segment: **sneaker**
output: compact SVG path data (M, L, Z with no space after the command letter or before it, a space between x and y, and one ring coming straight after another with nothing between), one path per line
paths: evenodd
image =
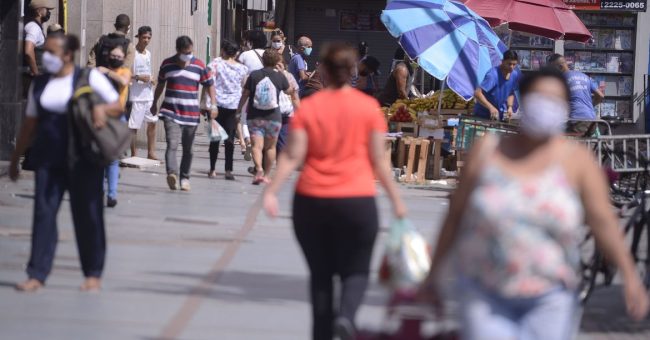
M167 182L170 189L171 190L177 190L178 177L174 174L169 174L167 177Z
M356 337L356 332L352 323L348 319L343 317L338 317L335 322L335 335L341 340L354 340Z
M251 161L252 159L252 146L249 144L248 146L247 144L244 155L244 159L247 161Z
M189 179L181 179L180 184L181 190L184 191L190 191L191 189L190 183Z
M235 180L235 176L230 173L226 173L225 175L225 179L230 181L234 181Z
M110 208L114 208L117 204L117 200L114 198L108 197L107 200L106 206Z
M248 173L252 175L256 175L256 172L255 167L251 166L252 167L248 167L248 170L247 168Z

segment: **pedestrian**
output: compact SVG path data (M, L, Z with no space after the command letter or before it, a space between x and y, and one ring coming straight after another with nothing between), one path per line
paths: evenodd
M352 86L365 93L370 96L374 96L376 91L378 88L377 76L379 71L380 63L378 59L372 56L367 56L359 62L358 67L358 77L355 85L353 84Z
M313 49L313 45L312 41L309 37L303 36L298 39L297 44L297 52L293 55L289 64L289 71L294 77L298 83L300 87L300 91L302 92L311 74L308 70L308 66L305 60L305 58L310 56Z
M127 52L124 62L124 66L131 70L135 56L135 47L131 41L127 37L128 32L129 34L131 24L129 16L125 14L121 14L116 17L114 25L115 31L100 37L90 50L87 63L87 67L96 67L101 66L108 67L110 50L117 45L122 45Z
M200 123L199 92L199 85L206 87L212 104L210 108L210 118L215 119L219 113L216 104L214 84L211 74L203 62L193 55L193 41L188 36L179 36L176 41L176 48L177 54L164 60L160 68L151 111L151 115L158 115L158 102L165 89L165 98L160 109L160 114L164 122L167 145L165 157L167 175L167 184L171 190L177 190L180 176L180 190L185 191L191 191L190 175L193 153L192 149L197 127ZM181 143L183 151L179 170L176 154L179 142Z
M393 68L384 88L378 97L379 100L382 106L390 106L399 99L408 99L411 87L415 73L414 66L410 58L401 47L395 51L394 58L395 62Z
M300 92L301 101L320 91L327 87L327 84L323 76L323 72L322 72L319 64L317 63L315 68L313 72L311 72L307 81L303 88Z
M276 146L276 155L281 153L284 149L288 141L288 137L290 120L293 115L294 111L298 109L300 104L300 100L298 92L299 91L299 87L294 77L286 69L287 67L282 60L276 67L279 71L283 73L288 80L292 95L288 95L283 92L280 95L280 103L279 103L282 116L282 124Z
M221 44L221 54L219 58L215 58L208 66L212 73L216 91L216 96L219 114L216 121L223 127L228 135L228 139L224 141L225 147L225 180L236 180L233 174L234 142L236 137L237 121L237 107L241 98L242 92L242 87L248 73L247 67L235 60L238 51L238 47L235 43L225 40ZM215 167L219 151L220 141L211 141L209 149L210 159L210 165L209 178L216 178L216 172ZM206 99L206 107L210 107L213 103Z
M624 294L628 312L633 319L640 320L646 316L648 309L648 295L643 286L619 228L617 219L610 205L605 177L589 150L563 138L564 126L569 113L570 90L563 74L555 69L547 68L524 77L520 85L523 112L520 122L520 133L508 137L488 136L477 144L471 151L438 240L430 273L422 288L423 297L439 282L441 263L455 248L454 257L458 274L457 288L460 300L461 331L465 340L485 339L572 339L578 306L577 296L580 234L586 221L607 260L619 267L624 283Z
M241 53L237 60L247 67L249 76L251 72L264 68L262 60L262 56L267 45L267 38L263 31L251 30L244 33L244 45L247 50ZM244 158L247 162L252 160L252 148L250 138L250 132L247 123L248 119L247 118L248 107L244 107L241 113L240 122L244 139Z
M281 92L292 95L291 88L288 81L284 75L276 69L277 64L281 62L282 57L275 49L267 49L262 57L264 68L250 73L244 86L238 109L239 113L248 104L248 119L247 123L251 134L253 159L256 173L253 181L253 185L266 184L272 167L276 159L276 146L282 123L282 118L279 105L279 96Z
M118 43L110 52L108 62L108 67L98 66L97 70L106 76L111 82L119 95L119 100L122 110L121 120L126 121L125 116L127 102L129 94L129 85L131 78L131 73L130 69L124 66L124 61L126 54L125 47ZM120 173L119 166L119 160L114 160L106 168L105 174L107 191L106 192L106 206L112 208L117 205L117 191Z
M48 26L47 29L47 33L48 35L59 32L60 33L65 34L65 32L60 24L56 23L58 24L53 24Z
M569 121L567 127L567 132L579 134L584 137L589 137L593 135L597 127L596 123L587 121L598 119L593 106L602 102L605 96L592 79L587 75L581 72L570 70L564 56L557 54L553 54L549 59L549 64L559 69L565 75L571 91Z
M352 88L349 83L357 58L356 51L344 43L332 43L323 50L322 65L330 86L301 103L291 122L289 141L285 151L281 154L276 175L263 194L264 208L270 216L276 217L279 211L277 194L282 185L297 168L304 164L304 168L299 177L293 202L293 218L294 230L310 271L310 291L313 322L311 338L315 340L332 340L335 332L342 340L354 339L354 320L367 288L372 251L379 226L377 209L375 179L381 183L392 203L395 216L400 219L406 216L406 209L400 197L384 154L386 123L376 100ZM335 303L333 283L335 276L341 281L341 294Z
M49 20L51 16L51 10L57 7L56 1L50 0L32 0L27 9L24 30L24 61L23 84L23 95L26 98L32 79L43 72L41 63L45 40L45 36L43 30L43 24Z
M46 38L42 62L45 73L35 78L29 92L25 119L22 125L10 166L10 178L15 182L19 176L18 164L20 156L31 142L32 148L31 156L36 168L35 173L34 208L30 257L27 267L28 280L15 286L19 291L33 292L43 287L51 270L58 238L57 227L57 215L65 192L68 191L82 271L85 279L81 289L87 291L100 289L100 280L104 266L106 242L105 237L102 181L105 169L85 158L82 152L71 157L71 152L77 153L78 148L69 148L69 136L75 132L69 130L68 117L75 84L82 70L75 67L75 55L81 45L76 37L54 34ZM108 116L118 117L122 112L118 94L105 76L93 69L89 76L90 87L106 104L94 105L92 118L97 129L103 127Z
M518 54L513 50L509 50L504 53L502 63L498 66L490 69L481 83L479 88L475 91L476 104L474 110L474 115L480 118L487 119L497 120L501 121L510 119L514 113L515 95L518 90L519 83L522 76L521 72L518 67L519 59Z
M152 29L148 26L143 26L138 29L136 52L134 60L132 82L129 94L132 105L129 117L129 128L133 130L133 140L131 146L131 157L137 157L137 131L141 128L143 123L146 123L147 147L148 153L146 158L158 161L155 150L156 144L156 124L158 121L158 116L151 114L151 108L154 98L153 89L156 85L153 75L151 61L151 54L147 47L150 43L152 38Z
M359 60L353 71L353 75L351 79L351 86L355 88L358 88L358 82L360 77L359 72L360 72L359 67L360 63L368 56L369 48L368 42L362 41L358 44L357 50L359 56Z
M288 66L290 62L293 55L293 51L291 46L286 44L287 39L283 31L279 29L275 29L271 34L271 47L276 50L282 55L284 64Z

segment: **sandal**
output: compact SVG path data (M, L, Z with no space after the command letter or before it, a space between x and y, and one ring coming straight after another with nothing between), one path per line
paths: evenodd
M209 172L208 177L212 179L217 177L217 173L216 170L213 170Z

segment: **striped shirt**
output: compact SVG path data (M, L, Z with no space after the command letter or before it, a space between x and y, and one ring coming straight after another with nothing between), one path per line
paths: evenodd
M202 61L196 58L192 58L191 62L184 68L179 67L177 63L177 56L173 56L163 61L159 73L159 83L166 82L166 87L165 98L160 110L160 114L167 119L171 119L176 123L182 125L189 125L193 126L198 125L200 121L199 95L199 84L205 86L213 86L213 79L210 72Z

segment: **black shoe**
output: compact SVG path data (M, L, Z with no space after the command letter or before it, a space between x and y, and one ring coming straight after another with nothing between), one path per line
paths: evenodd
M230 181L234 181L235 180L235 176L230 173L226 173L225 175L225 179Z
M339 340L354 340L356 337L356 332L353 324L347 319L343 317L338 317L335 322L335 333Z
M248 167L248 170L247 168L248 173L252 175L256 175L257 173L255 169L255 167Z
M117 200L113 198L109 197L107 199L107 204L106 202L107 207L112 208L116 206L117 204Z

